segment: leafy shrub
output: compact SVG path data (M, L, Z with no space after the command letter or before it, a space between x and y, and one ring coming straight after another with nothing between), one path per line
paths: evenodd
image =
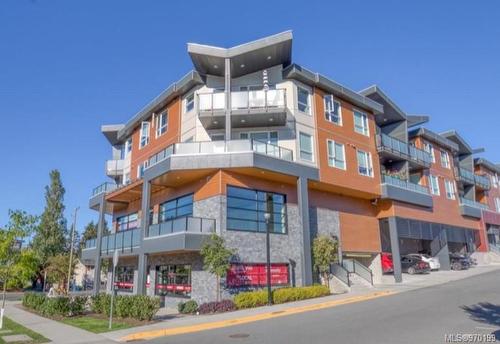
M88 296L73 296L71 300L69 306L69 311L71 316L80 315L84 313L85 311L88 300Z
M282 288L273 290L272 295L273 303L276 304L313 298L330 295L330 292L328 287L321 285L313 285L315 286ZM243 292L235 296L234 301L236 308L241 309L262 306L267 304L267 291L253 291L251 292Z
M50 298L43 294L27 293L23 296L22 304L26 307L34 310L46 316L71 316L80 315L84 313L86 305L88 299L87 296L76 296L74 297L62 296Z
M234 298L234 302L237 309L251 308L266 305L267 303L267 291L254 291L250 292L244 292L237 294Z
M232 311L236 310L236 308L235 303L231 300L221 300L223 301L219 301L204 303L200 306L198 310L200 314L218 313Z
M190 300L186 302L180 302L178 305L178 309L179 313L184 314L191 314L196 313L198 309L198 305L196 301L192 300Z
M103 293L102 293L95 295L90 298L90 308L92 312L96 313L109 315L110 304L111 300L111 295Z
M124 318L133 318L139 320L151 320L158 311L160 307L160 299L157 297L153 297L141 295L116 295L114 302L114 314L119 317ZM93 312L109 315L111 299L111 295L102 293L95 296L91 297L90 307Z
M40 311L44 302L45 302L46 297L44 294L30 293L25 293L22 300L22 303L24 307L34 309L32 310Z
M153 297L142 295L135 295L133 296L124 296L124 299L128 297L133 299L131 303L132 307L129 316L135 319L140 320L151 320L158 311L160 307L160 299L157 297Z

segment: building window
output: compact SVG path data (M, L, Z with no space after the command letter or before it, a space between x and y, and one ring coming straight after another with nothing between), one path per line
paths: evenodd
M303 161L304 160L312 162L313 160L313 145L312 136L301 132L299 134L299 139L300 157Z
M167 131L168 123L168 114L167 110L156 116L156 137L158 137L165 133Z
M425 151L430 154L432 162L435 163L435 155L433 145L428 142L424 142L423 145L424 151Z
M249 139L253 140L272 144L277 145L278 143L278 132L276 131L267 131L265 132L241 132L240 135L240 139Z
M341 169L346 169L345 154L345 152L344 145L333 141L334 140L327 140L328 156L328 162L329 166L335 167Z
M358 170L359 174L366 176L373 177L373 168L371 154L360 150L357 151Z
M192 216L193 212L193 194L189 194L166 202L160 205L159 222L164 222L171 219L188 216Z
M309 97L309 91L301 87L297 87L297 95L298 93L297 100L297 104L298 110L305 113L310 114Z
M165 296L167 295L179 297L190 297L192 288L191 285L191 265L183 264L171 264L167 265L161 265L156 267L156 278L155 293L156 295Z
M325 95L324 98L325 116L326 120L338 125L342 125L341 106L340 102L334 100L332 95Z
M116 269L116 276L114 284L117 288L118 290L123 291L132 292L133 290L134 278L134 267L132 266L118 266Z
M354 111L354 128L355 132L359 133L366 136L369 136L368 118L367 115L359 111L355 110Z
M442 167L444 167L450 169L451 165L450 164L450 158L448 152L441 150L441 163Z
M455 185L453 181L449 180L445 180L445 182L446 198L454 200L455 198Z
M140 144L139 148L143 148L145 146L149 143L150 131L150 123L146 121L141 123L140 136Z
M124 178L123 185L126 185L130 183L131 182L130 173L131 172L128 172L124 174Z
M495 200L495 207L497 212L500 212L500 198L496 197Z
M243 188L237 187L227 186L227 230L237 230L257 232L266 232L266 225L265 213L271 214L269 221L269 229L271 233L276 233L285 234L287 231L286 196L282 194Z
M187 113L193 110L194 108L194 93L193 93L186 97L185 102L185 112Z
M232 263L227 271L226 282L227 287L232 289L247 288L256 288L265 287L267 284L267 273L266 264L260 263ZM271 263L271 285L276 286L280 286L289 285L290 276L289 265L285 263Z
M429 182L431 189L431 194L439 196L440 194L439 181L437 176L433 175L429 175Z
M224 141L225 139L225 134L211 134L210 137L211 137L211 141Z
M493 187L498 188L499 184L499 178L497 174L493 174L492 176L491 174L491 178Z
M125 143L125 152L124 157L127 157L130 153L132 150L132 139L130 136L130 139L129 137Z
M149 166L149 160L146 160L137 166L137 178L139 179L143 177L145 171Z
M136 213L126 215L122 216L116 218L116 232L123 231L134 229L138 227L138 214Z

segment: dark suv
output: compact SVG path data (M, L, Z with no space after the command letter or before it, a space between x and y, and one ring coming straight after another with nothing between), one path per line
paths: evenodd
M406 272L411 275L418 273L426 273L430 272L430 265L419 258L415 256L406 256L406 255L401 257L401 262L402 272Z
M471 265L471 260L466 257L460 254L452 253L448 256L450 257L450 261L451 269L454 270L464 270L469 269Z

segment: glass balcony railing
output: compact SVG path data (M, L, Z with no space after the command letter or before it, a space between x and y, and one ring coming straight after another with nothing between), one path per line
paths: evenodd
M286 90L282 89L277 89L275 90L256 90L231 92L231 106L232 110L242 110L276 108L285 107L286 101ZM225 110L225 93L220 92L218 93L207 93L198 95L198 104L199 111L207 111L211 112Z
M476 185L480 186L484 189L489 189L491 186L489 178L488 178L484 176L475 174L474 176L475 182Z
M101 244L101 252L104 254L108 254L112 253L116 250L123 252L128 251L132 251L133 248L140 246L140 242L141 238L140 228L130 229L132 230L121 231L102 237Z
M472 171L462 168L458 168L458 175L461 180L467 182L471 184L474 184L475 182L475 175Z
M404 180L398 178L393 176L387 175L382 175L383 183L385 183L405 189L411 191L418 192L426 194L429 194L429 190L427 187L417 184Z
M191 233L211 233L215 232L216 219L210 219L206 218L192 217L188 216L169 220L156 224L149 225L149 230L146 237L153 237L176 233L188 232Z
M96 196L102 193L106 193L115 190L117 187L117 185L113 183L107 182L105 182L98 186L93 189L92 193L92 197Z
M97 247L96 246L96 238L91 238L93 239L89 239L85 241L85 249L89 249Z
M460 201L461 205L465 205L470 206L476 208L487 210L489 209L488 205L478 202L468 199L461 197L460 196Z
M246 152L251 152L251 151L289 161L293 161L293 151L270 143L251 139L245 139L243 140L217 141L191 142L179 143L173 144L155 154L149 158L149 168L173 155L184 155L207 154Z
M429 165L432 163L432 159L431 155L427 152L410 145L407 143L382 133L382 134L377 135L377 145L378 147L400 155L406 159L415 161L422 164Z

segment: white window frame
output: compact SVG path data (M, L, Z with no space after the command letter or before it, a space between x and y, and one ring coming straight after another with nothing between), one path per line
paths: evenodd
M432 163L434 163L436 162L434 148L432 144L426 141L424 141L423 144L423 150L430 154L431 156Z
M343 125L342 118L342 111L341 102L337 100L332 96L334 95L325 95L323 98L324 103L325 119L330 122L336 125L341 126ZM335 108L335 104L339 105L338 106L338 114L331 115L334 113ZM333 107L333 108L328 109L330 108L326 105L328 100L330 101ZM331 119L335 117L335 116L338 118L338 122L337 122Z
M161 136L167 132L168 128L168 111L166 110L155 116L155 124L156 138L160 137ZM161 118L164 117L165 117L165 123L162 127L160 124L161 124Z
M330 139L327 139L327 151L328 165L331 167L337 168L342 170L346 170L347 168L346 160L345 155L345 145L343 144ZM342 159L343 160L337 159L335 147L337 145L338 145L342 147ZM336 165L337 160L338 161L342 162L343 166L344 167L340 167ZM329 151L331 146L333 147L333 152ZM332 161L333 163L330 162Z
M440 196L440 192L439 179L437 176L431 174L428 178L429 178L429 182L430 190L432 195ZM433 181L437 182L436 183L436 185L434 185ZM436 189L433 187L436 186Z
M276 145L278 145L279 140L279 136L278 131L273 130L271 131L254 131L240 132L239 135L240 139L246 140L244 139L250 139L251 134L256 134L265 133L267 134L267 138L266 143ZM276 141L275 143L271 141L271 134L272 134L275 133L276 135Z
M185 102L185 113L189 113L194 110L195 106L195 95L196 94L192 93L187 96L186 95ZM192 104L192 108L190 109L187 108L191 105L189 104ZM192 101L187 101L191 98L192 96Z
M358 168L358 174L362 176L371 177L373 178L374 175L373 166L372 156L370 152L368 152L361 150L357 149L356 152L357 166L358 164L357 170ZM364 155L364 161L367 167L366 166L367 170L368 173L362 173L361 168L362 167L360 163L359 153L365 154Z
M491 175L491 180L493 187L498 188L499 186L499 178L497 174L495 173Z
M357 109L353 109L353 119L354 131L359 134L369 137L370 135L369 124L368 115L364 112ZM365 120L363 121L362 119L363 124L363 128L359 129L356 125L356 120L357 114L361 115L361 118Z
M299 132L299 156L301 160L309 162L314 162L314 139L313 135L303 132ZM308 137L310 141L311 151L309 152L302 149L301 142L301 137L304 136ZM311 155L311 159L304 158L302 154L302 152L306 153Z
M447 151L443 150L440 151L441 159L441 163L442 167L449 169L451 169L451 165L449 153Z
M133 142L132 137L130 137L126 140L125 144L124 155L125 158L130 155L130 154L132 150L132 146Z
M451 200L455 200L456 198L456 190L454 181L446 179L445 180L445 184L446 198Z
M225 134L223 133L212 133L214 134L210 134L210 137L211 141L225 141ZM214 140L215 137L223 138L220 140Z
M301 86L297 86L297 108L299 112L309 115L311 114L311 92L307 89ZM299 94L301 90L307 93L307 104L306 104L299 102ZM305 106L306 108L304 111L299 108L299 105Z
M495 204L496 212L499 212L500 214L500 197L495 197Z
M140 137L139 142L139 149L141 149L147 145L149 144L150 139L150 135L151 123L148 121L143 121L141 124L139 136ZM145 124L147 127L147 129L144 128Z

